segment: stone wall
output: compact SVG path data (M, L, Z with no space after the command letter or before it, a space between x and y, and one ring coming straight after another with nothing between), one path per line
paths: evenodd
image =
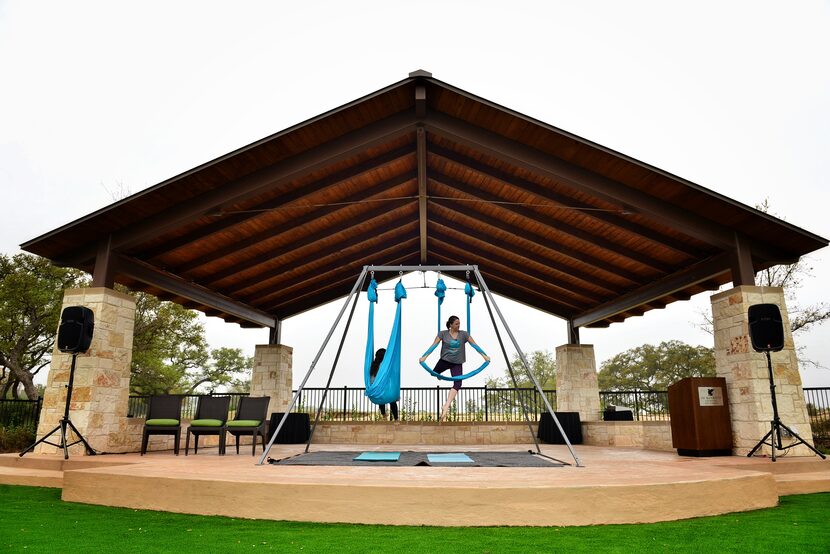
M670 421L595 421L595 422L582 422L583 444L594 446L617 447L629 447L663 451L673 451Z
M290 346L280 345L256 345L253 365L250 395L255 397L270 396L271 400L267 413L278 412L285 412L290 404L292 397L292 370L293 350Z
M773 416L769 385L767 359L765 354L754 351L749 334L748 315L749 306L762 303L778 304L782 316L785 342L783 351L771 353L780 420L812 444L812 436L783 291L777 287L740 286L711 297L717 375L726 379L732 425L734 449L735 454L747 454L770 429L770 422ZM791 455L814 455L802 445L791 449ZM771 449L764 445L759 452L769 454Z
M601 421L601 414L598 383L594 350L592 345L563 345L556 348L556 363L557 367L556 382L556 410L563 412L579 412L581 421Z
M67 289L64 294L63 308L70 306L87 306L94 312L95 322L92 342L89 351L77 355L73 392L70 407L70 419L94 449L107 452L125 452L131 449L126 431L135 306L133 297L105 288ZM58 424L64 413L72 355L60 352L55 346L47 381L37 435L40 439ZM35 453L53 453L58 450L51 445L41 444L36 448ZM85 454L83 446L79 444L70 448L70 454ZM60 432L50 436L50 442L60 442ZM69 442L75 441L70 433Z

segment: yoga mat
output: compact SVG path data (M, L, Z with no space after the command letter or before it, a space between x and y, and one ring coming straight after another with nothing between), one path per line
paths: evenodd
M358 461L372 461L393 462L397 462L400 457L400 452L364 452L352 459Z

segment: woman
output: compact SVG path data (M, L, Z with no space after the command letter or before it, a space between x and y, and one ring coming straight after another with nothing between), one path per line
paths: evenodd
M446 323L447 330L439 332L431 346L420 359L422 363L440 342L441 344L441 356L433 371L440 374L449 368L452 376L456 377L463 374L462 366L465 362L465 343L469 342L472 347L481 354L486 361L490 361L490 359L467 332L460 329L460 319L456 316L451 316ZM440 421L445 421L448 410L457 395L458 391L461 387L461 380L455 380L453 386L441 411Z
M374 359L370 367L370 383L373 383L379 370L380 365L385 355L386 349L381 348L376 351ZM398 421L398 407L397 402L392 402L390 405L391 419ZM385 404L379 405L381 414L385 419L386 415Z

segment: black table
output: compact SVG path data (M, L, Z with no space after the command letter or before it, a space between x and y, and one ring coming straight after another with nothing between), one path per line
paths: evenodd
M558 420L566 434L571 444L582 444L583 439L580 418L578 412L557 412L555 414ZM545 412L541 414L537 435L537 438L546 443L551 444L566 444L566 443L549 412Z
M633 412L630 410L605 410L603 413L603 417L604 421L633 421Z
M310 419L308 413L290 413L277 438L275 443L280 444L297 444L307 442L310 436ZM270 420L268 434L269 441L273 434L285 413L272 413Z

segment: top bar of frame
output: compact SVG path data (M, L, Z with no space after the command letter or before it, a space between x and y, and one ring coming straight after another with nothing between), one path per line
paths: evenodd
M402 271L434 271L438 272L449 271L477 271L478 266L474 265L411 265L389 266L376 266L370 265L365 267L365 271L375 271L379 272L384 271L389 271L393 272Z

